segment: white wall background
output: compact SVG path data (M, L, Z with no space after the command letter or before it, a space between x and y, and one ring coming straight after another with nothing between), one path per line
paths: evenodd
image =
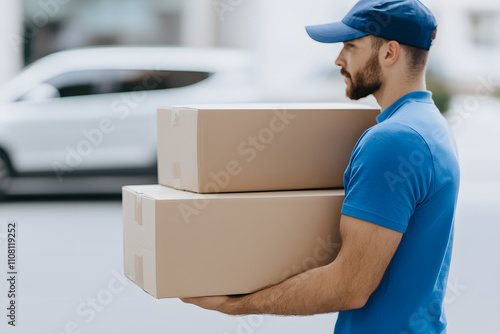
M358 0L337 1L327 0L306 1L302 0L217 0L230 5L220 22L220 44L245 48L255 51L262 61L262 72L274 72L283 82L268 81L271 90L279 86L285 90L303 80L302 76L316 73L321 69L336 68L333 63L340 49L338 45L327 45L314 42L307 36L304 29L304 25L325 23L340 20ZM438 23L438 35L430 53L432 69L447 78L450 83L473 86L466 88L473 89L477 84L478 78L493 75L500 84L500 2L495 0L422 0L435 13ZM474 44L472 36L475 32L470 19L471 12L483 15L492 15L494 24L485 26L479 34L491 31L497 36L496 44L488 46Z
M317 78L308 83L307 78L320 72L335 71L334 61L340 49L340 45L327 45L314 42L305 33L304 26L340 20L356 2L356 0L335 1L331 0L184 0L161 0L161 7L158 1L151 1L154 11L171 6L175 10L183 10L180 41L183 45L198 46L228 46L245 48L254 51L263 65L258 74L264 76L273 75L265 81L265 89L281 92L286 98L286 92L299 83L309 86L315 82ZM439 22L438 36L431 53L431 59L434 67L452 81L473 81L482 76L493 75L500 80L500 2L495 0L423 0L435 13ZM21 38L22 12L21 3L31 4L24 11L31 17L41 10L42 2L35 0L3 0L0 16L0 84L15 73L21 65L21 55L20 44L12 41ZM497 30L497 45L489 47L474 45L471 39L472 30L470 20L470 12L477 12L496 15L496 25L489 30ZM52 19L56 19L68 13L77 3L73 0L58 9ZM153 29L153 33L164 34L169 33L160 29Z

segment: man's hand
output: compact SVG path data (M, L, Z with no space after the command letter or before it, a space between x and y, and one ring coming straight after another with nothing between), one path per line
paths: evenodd
M192 304L208 310L218 311L227 314L238 315L238 297L222 296L211 296L209 297L200 297L180 298L185 303Z
M219 311L222 307L227 301L229 297L227 296L211 296L209 297L201 297L181 298L181 299L184 303L193 304L205 309L210 310Z

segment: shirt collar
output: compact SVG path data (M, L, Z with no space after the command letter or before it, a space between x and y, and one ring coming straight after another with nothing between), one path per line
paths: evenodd
M380 114L377 117L377 122L380 123L384 121L394 115L399 108L404 104L411 101L414 102L433 103L432 97L432 93L429 91L416 91L409 93L400 98L396 101Z

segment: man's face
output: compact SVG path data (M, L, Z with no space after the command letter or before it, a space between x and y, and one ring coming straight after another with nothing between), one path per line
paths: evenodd
M347 86L346 91L346 96L354 101L374 93L382 86L382 74L380 65L378 61L378 52L374 52L372 48L370 37L367 36L362 38L347 42L344 42L344 46L335 63L341 67L341 74L345 77L345 81Z

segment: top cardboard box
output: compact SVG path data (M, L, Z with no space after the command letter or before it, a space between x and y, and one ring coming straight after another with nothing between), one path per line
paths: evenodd
M158 137L158 170L159 184L199 193L241 192L333 188L342 188L344 172L355 144L364 131L376 124L376 117L381 110L372 107L354 104L309 103L305 104L241 104L176 106L159 108L157 115Z

